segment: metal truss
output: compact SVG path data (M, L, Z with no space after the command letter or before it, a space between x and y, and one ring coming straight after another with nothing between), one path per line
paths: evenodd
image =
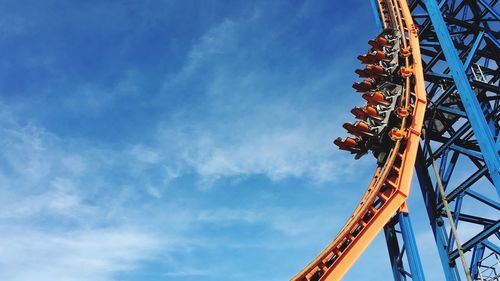
M499 85L500 73L498 69L500 62L500 17L496 0L450 0L446 1L426 0L409 0L413 18L418 27L428 101L420 150L417 156L416 171L445 276L448 281L462 280L500 280L498 258L500 254L500 205L499 201L500 191L500 125L500 89Z
M404 281L408 280L419 281L424 281L425 279L418 251L408 212L399 212L384 228L384 232L386 239L393 275L395 281Z

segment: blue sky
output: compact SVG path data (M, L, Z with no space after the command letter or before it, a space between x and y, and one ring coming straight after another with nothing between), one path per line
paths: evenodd
M344 133L341 124L352 119L348 110L363 102L350 86L355 79L356 56L367 50L367 39L376 34L369 1L1 1L0 6L0 207L0 280L242 280L287 280L311 260L337 233L358 202L371 176L375 162L370 156L356 162L348 154L337 151L330 141ZM344 280L389 280L391 276L385 245L380 235ZM441 280L431 236L418 192L415 188L409 207L415 209L414 222L429 280Z

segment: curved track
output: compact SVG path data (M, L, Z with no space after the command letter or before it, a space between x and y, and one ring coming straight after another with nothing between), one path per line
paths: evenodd
M388 133L393 141L383 143L390 143L390 147L385 148L385 157L378 157L379 163L377 168L365 194L349 219L337 236L313 261L294 277L290 281L329 281L340 280L391 218L395 214L400 210L405 210L405 202L408 195L426 106L426 96L418 36L406 0L379 0L378 5L385 29L398 31L400 50L398 71L392 75L400 75L402 94L398 101L397 108L409 114L400 114L399 127L393 128L389 131L384 131L384 135Z

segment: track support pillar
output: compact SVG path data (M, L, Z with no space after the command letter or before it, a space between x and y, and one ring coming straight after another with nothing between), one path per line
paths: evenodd
M411 223L409 214L405 211L400 211L384 228L384 232L388 248L394 279L396 281L405 281L409 279L416 281L425 281L423 270ZM405 254L409 269L405 269L403 258ZM398 234L400 237L400 241L398 241Z

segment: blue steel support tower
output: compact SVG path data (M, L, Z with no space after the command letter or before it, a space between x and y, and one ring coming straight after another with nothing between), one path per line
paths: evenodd
M444 271L447 281L466 279L471 280L498 280L499 231L500 159L498 152L500 147L499 104L500 100L499 73L500 56L499 33L500 19L496 0L490 1L455 1L415 0L410 3L414 19L418 25L429 102L426 117L424 137L417 161L417 174ZM442 182L445 200L442 199L438 181ZM436 174L432 165L438 166ZM448 219L447 213L451 214L452 220Z
M497 0L409 0L413 18L418 27L428 100L424 128L416 165L418 179L446 280L450 281L465 280L500 280L500 266L498 261L500 256L500 155L500 125L500 73L498 69L500 62L500 15ZM421 272L420 262L417 251L411 251L415 244L409 220L401 213L385 227L385 232L395 280L406 280L407 276L414 280L424 280L418 276ZM377 25L381 26L375 0L371 0L375 8ZM408 262L405 270L403 255Z

